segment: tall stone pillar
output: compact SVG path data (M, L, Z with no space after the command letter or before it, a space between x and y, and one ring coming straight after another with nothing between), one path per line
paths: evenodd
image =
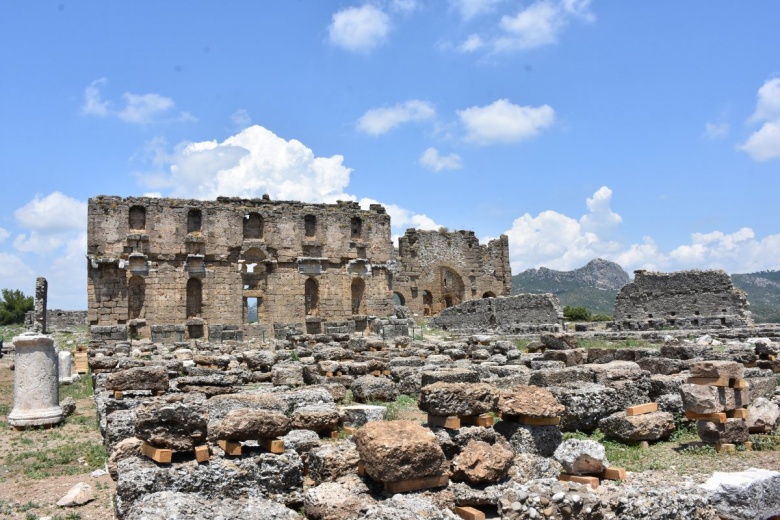
M13 338L15 348L14 399L13 408L7 418L10 425L18 427L50 425L59 423L64 418L59 403L58 368L58 359L52 338L47 336L33 333L27 333Z
M34 331L43 334L47 334L47 326L46 322L47 312L47 295L48 283L46 279L42 277L38 277L36 280L34 310Z

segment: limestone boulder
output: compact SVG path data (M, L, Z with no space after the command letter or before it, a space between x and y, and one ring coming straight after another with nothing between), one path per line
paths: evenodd
M329 443L318 448L312 449L308 454L308 471L309 477L313 479L315 483L319 483L333 481L346 475L357 472L360 456L354 443L350 440L345 440L335 443Z
M136 437L158 448L165 448L177 451L190 451L196 446L201 445L206 441L208 419L207 408L203 400L187 399L179 395L169 395L162 397L156 398L137 407L135 411L136 420L135 429Z
M707 360L691 362L689 369L693 377L714 378L718 378L723 377L731 379L742 379L744 376L744 365L733 361Z
M95 494L93 488L88 484L84 482L79 482L70 489L57 503L58 506L63 507L71 507L83 505L95 499Z
M293 387L305 385L303 370L303 366L299 364L280 364L278 365L274 365L271 370L272 374L272 382L274 386L289 386Z
M749 439L749 431L746 421L741 419L727 419L726 424L721 424L709 421L697 420L697 433L703 442L711 444L722 444L743 443Z
M131 437L118 442L110 452L107 466L109 474L114 481L118 480L117 465L122 460L132 457L141 457L143 441L135 437Z
M309 405L298 408L293 412L291 419L291 427L297 429L304 429L322 433L334 431L338 428L339 418L338 410L334 404L318 404L316 405Z
M440 416L448 416L452 415L463 416L479 415L494 411L499 397L493 386L485 383L446 383L440 382L421 388L419 408L430 414Z
M478 383L480 380L479 373L475 370L467 368L458 368L452 367L450 368L444 368L433 370L424 370L421 375L421 383L423 387L437 382L454 383Z
M605 417L621 409L621 404L617 397L617 392L614 388L594 383L576 382L547 388L565 408L561 416L560 427L562 431L574 431L589 432L595 430L598 426L598 422Z
M331 482L325 482L315 487L309 488L304 495L304 509L307 518L315 520L356 520L360 515L362 505L360 497L339 483Z
M776 428L780 419L780 407L776 404L763 397L759 397L748 406L748 417L746 421L750 433L772 433Z
M359 427L369 422L380 420L384 418L387 408L383 406L367 405L364 404L360 405L352 405L339 407L339 414L341 423L345 426L355 427Z
M316 432L311 430L293 429L281 438L284 443L285 449L291 449L297 452L305 460L306 455L312 450L321 446L322 442L319 436Z
M540 479L556 479L563 469L560 463L549 457L544 457L536 454L528 453L520 453L515 456L512 467L509 472L508 476L514 481L523 484L531 480Z
M454 473L453 477L477 485L497 482L505 477L512 465L515 454L507 441L499 442L492 445L486 442L472 440L467 445L455 459L453 465Z
M380 421L368 423L358 431L353 438L367 474L375 480L382 482L392 482L417 478L440 474L445 457L434 434L428 429L414 422L398 420L400 421Z
M578 348L577 340L575 335L564 333L544 333L540 335L540 340L546 349L555 350L566 350Z
M609 467L604 446L598 442L593 440L586 440L570 439L561 443L553 454L553 458L561 464L565 472L577 475L593 473L598 473Z
M523 425L515 422L507 421L501 421L494 426L494 430L508 440L516 454L525 453L537 454L546 457L552 456L556 449L562 441L562 434L560 430L557 426L543 426Z
M776 518L780 513L780 472L763 469L750 468L744 471L727 473L721 472L715 472L700 488L706 492L710 501L715 507L720 517L725 520L746 520Z
M168 390L169 386L169 380L166 368L161 366L149 366L132 368L108 374L105 385L106 390L122 391L141 390L150 390L156 392L164 392Z
M559 417L565 410L564 406L560 404L550 391L539 387L533 386L519 385L509 390L500 391L498 402L498 409L502 414L509 415L524 415L534 417Z
M262 438L274 438L286 435L291 430L291 420L284 414L276 411L264 410L255 410L244 408L229 411L219 422L213 423L209 430L209 439L214 440L230 440L235 441L256 440Z
M716 413L731 410L738 408L745 407L749 404L749 389L737 389L726 387L718 387L707 385L684 384L680 386L680 393L685 410L703 414Z
M388 378L368 375L357 378L352 384L351 388L354 399L359 402L364 403L371 401L379 401L384 402L393 401L398 397L399 393L397 385Z
M413 520L462 520L444 505L438 506L431 498L417 494L407 494L397 493L387 500L379 501L367 508L359 520Z
M629 417L624 410L613 414L601 420L598 425L600 430L609 438L625 442L646 441L654 441L668 438L675 430L674 416L670 413L659 411Z

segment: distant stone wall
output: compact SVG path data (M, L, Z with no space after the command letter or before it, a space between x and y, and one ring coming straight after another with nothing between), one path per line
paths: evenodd
M669 328L697 329L706 328L731 328L752 326L753 322L745 292L734 286L728 274L721 270L696 270L665 273L640 270L635 272L635 280L623 287L616 297L613 329L618 330L643 330Z
M414 317L434 316L446 308L456 306L463 302L487 297L509 296L511 292L511 273L508 250L508 237L504 234L482 246L473 231L423 231L410 228L399 240L399 247L395 252L396 268L393 274L393 289L395 304L408 307Z
M468 301L456 306L445 309L438 316L431 319L428 325L442 329L470 333L488 331L509 334L515 334L546 331L557 331L562 329L563 311L557 297L551 294L520 294L511 297L489 298Z
M66 311L58 309L54 309L46 311L46 317L47 329L50 331L57 331L74 327L87 325L87 311ZM34 311L28 311L25 316L25 326L32 328L34 320Z

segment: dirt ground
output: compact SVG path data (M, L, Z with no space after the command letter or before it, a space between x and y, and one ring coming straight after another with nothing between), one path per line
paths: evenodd
M97 477L90 476L97 469L105 469L105 452L97 424L94 400L90 397L87 381L73 385L61 386L61 399L71 394L77 400L76 412L63 423L51 429L28 429L24 431L16 431L7 424L6 419L13 403L13 383L14 373L10 368L12 364L12 356L6 356L0 360L0 518L34 520L46 516L62 520L104 520L114 518L112 496L115 486L108 474ZM70 488L81 481L93 486L95 500L82 506L67 508L57 507L56 502L66 494Z

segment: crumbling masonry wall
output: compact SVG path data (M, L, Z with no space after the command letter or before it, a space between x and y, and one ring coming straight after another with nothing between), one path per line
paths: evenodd
M489 298L468 301L456 306L442 310L440 314L429 321L429 325L446 330L470 333L488 331L506 334L515 334L541 332L556 332L562 329L563 311L557 296L549 294L521 294L509 297Z
M614 328L618 330L641 330L667 328L728 328L752 326L753 322L745 293L734 286L728 274L721 270L696 270L665 273L638 270L632 283L625 285L617 295L614 314Z
M425 231L410 229L399 240L399 248L395 251L396 267L393 280L394 303L407 306L416 317L433 316L445 309L470 300L501 296L509 296L511 292L511 272L508 249L508 237L504 235L481 246L473 231Z
M298 324L303 331L319 332L327 321L349 321L355 328L365 327L367 316L389 316L393 311L387 262L391 259L390 218L381 205L373 205L365 212L354 201L325 204L220 197L216 201L100 196L88 200L88 318L94 336L117 340L131 336L178 340L201 337L220 342L222 334L226 339L273 334L273 323Z

